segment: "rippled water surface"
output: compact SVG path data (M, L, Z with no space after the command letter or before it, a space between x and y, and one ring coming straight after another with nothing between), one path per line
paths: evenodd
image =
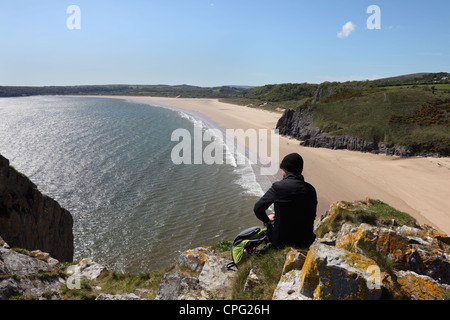
M170 141L174 129L183 128L193 131L198 122L191 116L181 112L117 99L69 97L25 97L0 99L0 153L10 160L11 165L29 177L42 192L52 197L73 214L74 223L75 258L88 257L106 265L110 270L128 272L148 272L167 266L185 249L200 245L213 244L224 238L231 240L243 228L260 224L252 212L254 203L262 193L262 189L256 182L250 166L216 165L175 165L171 160L171 151L178 142Z

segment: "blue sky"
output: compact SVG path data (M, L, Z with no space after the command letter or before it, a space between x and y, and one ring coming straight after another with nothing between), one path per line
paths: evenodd
M359 80L379 78L419 72L450 72L450 0L417 1L413 0L334 0L330 1L276 0L107 0L15 0L0 2L0 85L33 85L138 84L186 84L203 86L238 85L263 85L267 84ZM367 21L371 15L366 12L369 5L378 5L381 13L381 29L367 29ZM68 29L67 21L72 15L66 11L71 4L80 8L80 29ZM339 33L345 25L350 26L350 33L339 38Z

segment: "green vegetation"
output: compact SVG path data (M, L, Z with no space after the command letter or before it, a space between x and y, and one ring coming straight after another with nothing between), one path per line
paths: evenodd
M238 269L237 274L232 287L231 299L238 300L262 300L271 299L274 291L279 281L281 274L289 248L282 249L270 249L267 253L260 256L252 256ZM389 205L377 200L367 199L370 205L363 209L355 206L349 202L345 202L347 208L341 209L321 225L315 232L317 237L322 237L330 231L338 232L343 224L347 222L357 225L364 223L381 227L387 227L392 226L392 220L396 221L397 225L416 226L416 220L408 214L397 210ZM402 265L393 261L386 256L376 250L370 250L364 254L376 261L382 271L392 274L397 270L402 269ZM260 281L259 285L247 291L243 290L250 270L257 274ZM300 248L300 250L306 257L308 250ZM345 248L353 252L355 248Z
M70 289L66 286L68 285L63 285L60 289L61 294L62 296L62 300L94 300L97 296L94 292L94 291L90 283L90 282L85 281L81 281L80 284L80 289Z
M120 294L134 293L137 288L149 290L142 296L145 298L151 300L155 298L161 280L166 270L162 270L151 273L143 273L137 274L106 272L100 276L97 280L93 281L84 280L80 282L80 289L69 289L67 285L63 285L60 290L62 300L95 300L100 293L113 295Z
M207 88L185 85L174 86L162 85L93 85L91 86L59 86L37 87L0 87L0 97L14 97L40 95L113 95L136 96L157 96L162 97L207 98L240 97L245 90L242 88L226 86L220 87Z
M413 153L431 153L436 152L442 155L446 156L450 155L450 99L447 98L443 100L436 98L429 102L425 103L421 107L414 110L410 113L405 115L392 115L387 122L391 135L400 143L407 146Z
M37 95L120 95L201 98L215 98L221 101L279 112L285 109L296 109L301 107L305 110L304 116L313 119L312 125L320 128L322 133L328 135L350 135L369 142L402 145L415 154L438 154L442 156L450 156L449 108L450 102L450 73L421 73L371 81L325 82L321 84L293 83L267 85L258 87L227 86L206 88L186 85L171 86L165 85L107 85L56 87L0 87L0 97L11 97Z
M280 279L283 268L289 248L283 249L271 249L266 253L260 256L252 256L238 269L237 274L232 286L232 290L231 299L236 300L270 300L277 285ZM250 271L251 270L257 274L260 281L260 284L250 290L244 291L245 283ZM304 253L306 256L306 249Z
M445 300L450 300L450 290L443 290L442 293L442 299Z
M347 208L339 208L336 213L320 225L320 226L315 232L316 236L320 238L330 231L335 232L339 231L344 223L351 223L357 225L364 223L375 226L382 227L387 227L392 226L392 220L394 219L399 226L406 225L404 226L415 227L416 225L416 220L408 214L400 211L380 201L369 199L371 205L365 208L354 208L353 204L346 202Z
M230 289L226 289L220 292L208 292L209 299L216 300L270 300L279 282L287 254L291 248L287 247L280 249L271 249L259 256L250 256L238 269ZM141 289L140 297L153 300L156 296L160 284L166 272L175 270L189 276L198 276L187 266L181 266L175 263L170 266L161 270L150 273L131 274L127 273L105 272L95 281L82 280L79 289L69 289L65 284L61 287L59 292L46 292L45 297L49 299L76 300L94 300L101 294L121 294L134 293L137 289ZM317 238L322 237L330 231L338 232L344 223L351 223L357 226L364 223L380 227L391 227L393 219L398 226L406 226L417 227L416 220L406 213L400 211L378 200L366 199L365 201L351 202L343 202L345 206L339 206L334 214L324 221L316 231ZM383 253L368 246L358 250L364 250L364 254L375 261L382 271L388 274L395 280L395 272L405 267L402 263L393 261ZM223 240L209 247L219 256L230 260L232 243L227 240ZM396 291L396 298L403 297L401 287L394 281L390 284L386 283L387 287L383 289L383 299L393 299L392 293ZM250 270L258 276L258 284L249 290L244 289ZM33 296L17 296L10 299L28 300L37 299ZM65 274L40 274L39 277L47 277L56 276L66 278ZM450 293L444 290L442 294L442 299L449 299ZM355 253L356 248L349 244L345 249ZM306 257L308 249L298 248ZM63 265L66 269L69 264ZM77 260L71 264L77 264ZM405 293L404 297L409 298Z
M312 111L313 125L319 127L323 133L331 135L348 135L355 136L366 141L380 143L391 143L404 146L416 154L437 153L443 156L450 156L450 133L449 129L450 91L444 86L435 86L434 92L426 86L373 87L359 85L355 88L340 88L336 85L324 86L323 90L333 93L319 100Z
M266 102L275 102L296 101L301 100L307 98L311 98L315 95L317 90L319 86L314 84L296 84L288 83L286 84L268 85L261 87L252 88L247 91L244 98L250 99L254 99Z
M220 252L218 253L229 252L232 248L232 243L226 240L222 240L217 243L217 244L212 247L213 249L214 250Z

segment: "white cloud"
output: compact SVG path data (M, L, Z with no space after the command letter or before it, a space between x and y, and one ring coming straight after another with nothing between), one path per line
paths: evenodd
M357 27L350 21L343 26L341 31L337 33L338 38L343 38L348 37L351 33L355 31L355 27Z

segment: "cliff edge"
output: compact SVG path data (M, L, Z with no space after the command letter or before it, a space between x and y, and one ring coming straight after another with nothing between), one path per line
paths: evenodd
M354 136L346 135L339 136L326 134L319 128L312 125L312 119L305 115L307 112L303 106L297 109L289 109L285 111L279 120L276 127L279 131L281 135L291 137L300 141L300 145L308 147L335 149L345 149L353 151L367 152L377 154L384 154L392 156L409 157L415 155L405 147L391 143L384 143L375 141L369 142Z
M427 225L418 225L413 218L377 200L367 199L363 201L334 203L326 214L315 221L315 231L318 237L310 248L288 248L267 251L264 255L250 257L236 270L227 268L230 258L231 243L224 240L211 247L200 247L187 250L168 268L148 274L117 274L87 258L70 265L60 263L42 251L11 250L8 244L0 238L0 300L18 299L109 300L446 300L450 299L450 237Z
M72 228L73 226L73 220L70 212L60 206L58 202L43 194L38 190L36 185L31 182L27 177L20 173L10 166L9 160L0 155L0 235L12 248L23 248L29 250L42 250L49 253L53 257L61 261L69 262L73 260L74 249Z

